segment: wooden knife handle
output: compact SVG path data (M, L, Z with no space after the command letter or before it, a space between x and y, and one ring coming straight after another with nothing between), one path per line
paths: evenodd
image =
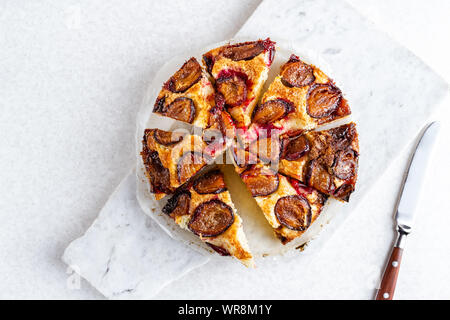
M398 247L394 247L387 265L382 279L381 284L376 296L376 300L392 300L394 295L395 288L399 272L400 265L403 251L403 249Z

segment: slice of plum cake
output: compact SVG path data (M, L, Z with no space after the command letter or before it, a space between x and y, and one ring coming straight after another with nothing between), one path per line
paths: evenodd
M225 184L223 173L217 169L212 171L207 172L181 188L169 199L162 211L168 215L182 228L190 231L196 235L218 253L221 255L230 255L237 259L248 267L254 267L254 262L243 229L242 220L237 213Z
M275 52L275 43L269 39L256 41L225 45L214 49L208 52L203 55L203 61L207 70L214 80L216 92L215 98L217 106L224 107L230 114L234 120L237 127L247 127L251 122L251 117L253 110L257 103L264 84L267 79L269 68L272 64Z

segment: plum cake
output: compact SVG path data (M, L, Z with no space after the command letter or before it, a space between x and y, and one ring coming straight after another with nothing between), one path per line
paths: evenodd
M328 198L347 202L354 191L357 178L359 155L358 133L354 122L324 130L320 126L348 116L351 112L347 101L333 80L315 66L307 63L294 54L280 67L280 71L261 98L262 89L275 55L275 42L268 39L226 45L210 50L202 56L203 66L193 57L188 60L164 84L155 102L154 113L188 123L202 130L193 134L150 129L145 130L141 155L151 191L158 200L167 195L172 195L162 210L181 227L193 233L220 254L233 256L247 266L253 266L253 260L242 226L242 221L233 204L221 171L217 169L205 168L227 149L236 171L258 205L277 237L285 244L303 235L319 216Z
M247 127L250 123L253 110L256 105L263 86L268 76L268 72L273 60L275 52L275 43L269 39L233 44L229 44L212 50L203 55L203 61L207 70L214 80L216 94L215 99L217 106L225 107L234 120L237 127Z
M190 231L196 235L218 253L221 255L231 255L243 263L246 267L253 267L254 263L242 226L242 220L238 214L231 200L230 194L227 189L222 172L217 169L212 171L207 172L181 188L169 199L162 211L168 215L182 228Z
M279 165L279 171L284 174L299 180L316 189L339 200L348 202L351 194L354 190L357 177L359 150L358 136L355 123L352 122L332 129L320 131L312 131L291 137L285 137L282 141L283 149L281 153Z
M182 67L165 82L156 100L153 111L155 113L165 116L203 128L208 127L211 108L214 106L214 91L211 83L200 65L196 59L193 57L184 63Z
M263 163L259 162L246 168L237 169L241 178L261 209L266 219L274 230L275 234L281 241L284 244L302 235L317 218L321 212L327 196L315 189L307 186L295 179L284 176Z
M298 56L292 55L286 63L281 66L279 74L270 85L268 89L264 94L258 107L254 109L252 117L252 126L253 130L264 129L268 127L278 129L282 133L286 132L308 130L313 129L319 125L333 121L349 115L351 112L347 102L344 98L341 91L328 76L324 74L321 70L300 60Z
M205 143L200 136L177 132L171 132L158 129L146 129L143 140L143 149L141 154L146 171L147 177L150 183L150 191L155 194L157 201L166 195L174 193L176 189L182 185L208 164L213 162L215 157L218 155L217 148L221 148L221 146L212 148Z

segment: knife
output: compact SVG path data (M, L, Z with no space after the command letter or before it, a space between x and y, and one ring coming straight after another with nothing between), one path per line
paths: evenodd
M408 170L403 181L402 188L398 202L395 216L397 227L398 236L389 259L378 291L376 296L376 300L392 300L393 298L405 241L406 237L412 230L413 225L420 194L426 175L426 170L429 163L430 155L440 127L438 122L433 122L425 127L415 147L415 151L408 165Z

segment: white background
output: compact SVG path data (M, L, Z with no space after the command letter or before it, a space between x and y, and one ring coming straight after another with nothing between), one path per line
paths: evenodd
M101 298L100 294L83 280L80 290L67 289L66 266L59 260L65 247L88 228L110 194L134 163L134 142L135 116L145 88L161 64L173 55L232 37L258 5L257 0L209 1L47 1L39 2L2 0L0 4L0 291L0 298ZM205 292L195 290L188 278L179 280L163 290L157 298L331 298L370 298L394 237L391 218L397 186L388 185L389 177L383 177L360 208L344 224L306 270L300 270L295 273L280 270L280 279L275 283L259 280L251 290L240 288L238 279L231 278L228 285ZM396 294L397 298L450 298L450 240L448 229L450 225L449 183L450 179L450 120L443 119L438 149L434 156L415 231L408 239ZM450 1L418 1L362 1L350 0L351 4L383 30L418 55L450 83L450 48L448 39L450 32ZM364 226L370 221L377 221L378 228L367 230ZM394 166L389 174L398 174L399 169ZM447 104L443 115L450 116Z

